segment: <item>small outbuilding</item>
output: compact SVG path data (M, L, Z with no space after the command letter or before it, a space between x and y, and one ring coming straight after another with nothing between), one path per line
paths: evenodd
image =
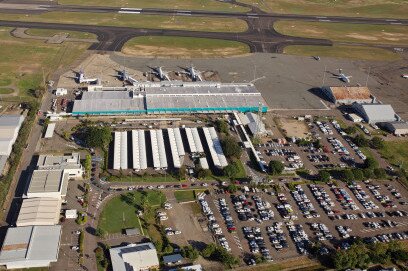
M57 88L54 92L55 95L58 96L62 96L67 95L67 89L63 88Z
M390 132L397 136L407 135L408 133L408 122L400 121L395 121L393 122L386 122L381 124L382 128L383 127Z
M180 264L184 258L183 258L181 254L171 254L173 255L169 255L163 256L163 263L166 265L173 265Z
M77 210L75 209L69 209L65 211L65 218L68 219L76 219L78 216Z

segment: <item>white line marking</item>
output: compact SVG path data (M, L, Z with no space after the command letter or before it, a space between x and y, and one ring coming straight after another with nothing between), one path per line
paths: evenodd
M118 13L123 14L140 14L140 12L136 11L118 11Z

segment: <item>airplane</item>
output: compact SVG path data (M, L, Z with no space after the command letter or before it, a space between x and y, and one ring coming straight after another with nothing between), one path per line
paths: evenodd
M202 77L201 76L201 72L195 69L194 66L189 66L191 67L184 68L183 67L184 71L177 72L177 74L186 74L191 77L192 80L195 81L203 81Z
M81 84L82 83L96 83L98 80L98 78L86 78L82 69L76 74L76 78L75 78L77 82Z
M123 82L127 82L132 85L135 86L138 82L138 81L130 76L124 68L122 71L118 71L118 75L119 79L123 81Z
M406 79L408 79L408 74L402 74L401 76Z
M337 78L344 82L349 83L350 83L350 79L352 76L345 75L342 71L342 69L339 69L339 75L338 73Z
M146 74L149 73L153 74L158 77L161 81L170 81L170 79L167 73L168 72L163 71L162 67L161 66L157 67L148 67L152 69L152 71L146 73Z

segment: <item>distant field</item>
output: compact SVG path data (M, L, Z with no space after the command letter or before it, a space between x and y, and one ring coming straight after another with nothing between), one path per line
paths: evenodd
M83 53L89 45L85 43L71 43L67 42L62 44L47 44L42 41L13 38L10 34L11 28L0 27L0 46L1 50L0 65L0 85L13 85L19 89L22 96L26 95L30 89L34 89L39 86L42 80L42 68L46 74L53 72L60 66L65 66L71 63Z
M70 38L92 39L96 39L97 37L95 34L91 33L75 31L71 31L48 29L37 29L33 28L27 30L26 33L30 35L37 36L47 37L51 37L57 34L68 34Z
M366 17L387 18L408 18L408 5L406 0L295 0L240 0L241 2L251 4L258 7L263 10L269 12L291 14L325 15L338 16Z
M86 5L93 6L108 6L123 7L146 8L162 8L167 9L190 10L200 10L219 11L244 12L249 10L249 9L232 4L222 2L214 0L157 0L153 1L145 0L90 0L86 1L76 0L59 0L58 3L61 4Z
M277 21L274 25L275 30L283 34L300 37L321 38L329 39L333 41L346 42L360 42L378 44L387 44L404 45L408 44L408 26L388 25L353 24L347 23L333 23L315 22L293 21Z
M110 26L159 29L189 30L196 31L225 32L244 32L248 27L245 21L237 19L223 18L194 17L188 16L169 16L147 15L130 14L104 13L97 14L93 13L71 12L48 12L50 13L24 15L26 14L2 14L2 20L25 21L56 23L81 24L89 25Z
M0 88L0 94L10 94L14 92L14 90L10 88Z
M396 166L402 165L402 167L406 170L408 170L408 140L400 140L398 141L386 141L384 142L385 144L384 148L379 150L380 153L382 157L383 157L389 162L393 165Z
M241 55L249 52L249 47L245 44L239 42L223 40L200 38L178 37L154 36L145 36L132 39L126 43L122 50L125 54L141 56L170 57L190 58L211 57L223 57L228 56Z
M292 45L284 48L284 53L286 54L306 56L323 56L328 57L343 58L378 61L391 61L400 59L400 56L396 53L384 49L378 48L359 46L351 46L335 45L331 47L329 46L310 46L296 45Z

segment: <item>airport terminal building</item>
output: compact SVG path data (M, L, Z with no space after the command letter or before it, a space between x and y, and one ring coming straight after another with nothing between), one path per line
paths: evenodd
M143 114L166 114L189 113L215 113L238 112L250 112L267 111L266 103L259 92L253 84L247 83L238 84L234 83L200 82L180 82L170 81L168 82L154 82L142 83L137 86L122 88L97 88L93 91L84 92L80 100L75 100L72 112L73 116L84 115L120 115Z

